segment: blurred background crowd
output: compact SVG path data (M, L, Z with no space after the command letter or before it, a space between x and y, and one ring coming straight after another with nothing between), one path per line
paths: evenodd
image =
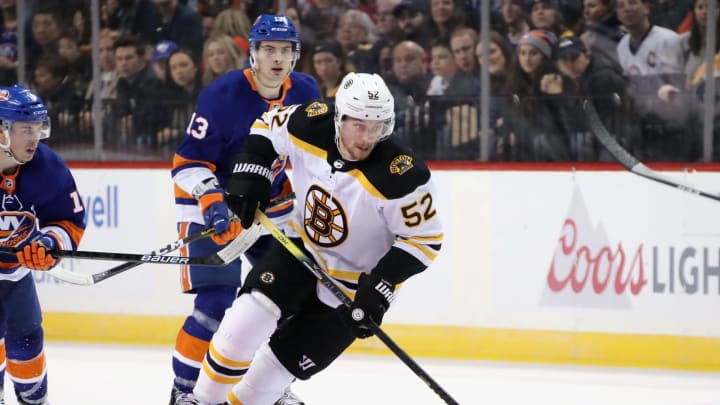
M0 85L27 84L42 97L50 109L53 129L48 143L70 160L170 160L192 115L198 92L215 78L231 70L248 67L248 30L259 13L285 13L300 31L301 57L295 69L314 75L325 98L331 101L343 75L351 71L382 74L395 96L397 135L426 160L539 162L598 161L612 160L594 138L586 116L586 106L591 102L608 131L641 161L720 161L719 132L715 79L720 67L717 3L707 0L267 0L0 0Z

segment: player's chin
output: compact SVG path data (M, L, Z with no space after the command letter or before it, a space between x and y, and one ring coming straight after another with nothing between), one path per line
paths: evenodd
M363 160L367 159L372 151L373 148L359 148L357 147L352 149L352 156L354 160Z
M37 150L37 148L25 148L21 154L22 156L21 155L23 161L28 161L32 159Z

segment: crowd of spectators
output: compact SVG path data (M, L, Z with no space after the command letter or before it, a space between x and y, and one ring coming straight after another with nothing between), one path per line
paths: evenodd
M492 161L602 161L610 158L593 138L584 113L585 102L592 102L609 131L639 159L651 161L694 161L701 158L706 48L707 0L493 0L486 50L480 37L479 0L287 0L284 12L300 31L302 54L295 67L317 78L322 96L331 101L344 74L353 70L383 75L395 97L397 135L428 160L478 160L483 141ZM61 150L94 146L93 62L99 64L103 147L165 159L171 156L190 119L198 92L215 78L228 71L248 67L248 32L252 21L260 14L277 12L279 1L225 0L101 0L99 59L91 59L90 0L29 1L27 24L17 22L16 0L0 0L0 83L8 86L17 80L17 27L26 26L28 85L44 99L51 112L53 135L48 141ZM482 57L488 58L490 105L480 105ZM481 109L489 110L490 130L485 140L480 128ZM720 36L716 40L714 69L720 70Z

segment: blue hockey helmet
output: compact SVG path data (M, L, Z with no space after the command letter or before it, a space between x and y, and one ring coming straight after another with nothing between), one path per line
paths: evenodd
M49 138L50 132L50 122L47 109L42 100L30 90L20 85L15 85L10 87L0 87L0 119L6 140L4 144L0 142L0 147L10 148L10 132L15 122L30 122L41 123L40 128L39 139Z
M260 41L288 41L293 43L298 51L300 42L298 31L288 17L284 15L273 15L263 14L257 18L255 23L250 30L249 37L249 42L252 49L256 49Z
M288 16L282 15L273 15L263 14L257 18L249 33L249 46L250 50L249 61L254 73L255 70L256 54L261 41L287 41L293 43L293 56L290 71L294 69L295 64L300 56L300 42L298 32Z

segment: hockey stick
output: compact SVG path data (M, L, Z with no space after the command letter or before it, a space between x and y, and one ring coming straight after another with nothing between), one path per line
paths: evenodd
M632 155L618 143L605 127L599 117L595 108L590 100L584 100L584 106L591 130L600 142L618 162L628 170L633 173L651 180L679 189L679 190L702 196L713 200L720 201L720 195L715 194L704 191L662 175L654 171L645 165Z
M265 214L258 210L256 214L256 218L266 230L270 231L273 237L312 273L326 288L348 308L352 307L353 301L338 287L336 283L315 261L310 258L275 225ZM385 345L442 399L449 405L459 405L431 376L404 351L374 322L370 320L367 326Z
M79 285L89 285L96 284L104 280L115 276L133 268L140 266L143 262L130 261L101 272L92 274L84 274L66 270L59 267L56 267L48 271L50 275L56 278L69 283ZM150 255L162 255L173 251L181 247L209 236L214 232L214 228L212 227L200 232L170 243L165 246L150 253Z
M79 285L91 285L96 284L106 279L113 277L133 268L140 266L144 262L130 261L101 272L92 274L86 274L78 273L57 267L48 271L49 274L56 278L69 283ZM191 243L195 242L211 235L214 231L214 226L200 232L170 243L161 248L155 250L149 255L163 255L171 252ZM276 207L289 201L295 198L295 194L291 193L286 196L278 200L272 202L269 208ZM235 221L238 217L232 217Z
M236 238L221 250L209 256L199 257L177 256L151 253L149 254L140 254L94 251L51 250L50 252L53 256L69 258L111 261L125 261L140 264L144 263L159 264L196 265L215 266L221 266L227 264L236 258L254 243L257 238L253 239L251 243L248 244L249 238ZM19 249L14 247L10 248L2 247L0 253L15 254ZM261 226L254 226L242 232L250 232L259 236L261 230Z

